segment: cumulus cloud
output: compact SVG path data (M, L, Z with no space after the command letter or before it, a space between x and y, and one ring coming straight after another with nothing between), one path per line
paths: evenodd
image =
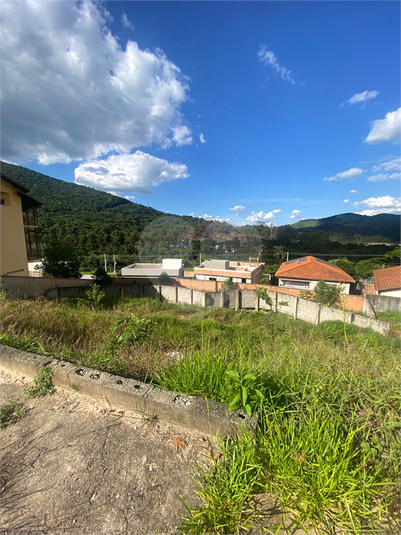
M367 180L371 182L378 182L395 179L401 179L401 157L390 156L385 158L382 162L372 167L372 172L377 173L368 177Z
M300 210L294 209L296 210L293 210L290 216L290 219L298 219L300 216L302 212Z
M152 188L164 182L180 179L184 179L188 177L187 167L182 164L169 162L163 159L160 159L137 150L134 154L128 154L112 155L104 160L93 160L80 164L75 170L75 183L110 192L128 192L153 193Z
M350 190L350 194L351 193L355 194L358 193L358 191L354 189Z
M181 104L188 100L188 80L161 50L142 50L136 42L130 41L123 47L107 26L111 17L100 3L89 0L78 2L44 2L40 0L2 0L2 22L0 26L2 97L2 157L11 160L37 159L41 164L60 163L97 158L111 152L128 153L133 149L156 143L166 147L174 143L179 146L193 142L180 110Z
M322 180L327 181L337 181L343 179L349 179L354 178L361 175L363 172L363 170L357 167L353 167L346 171L337 173L337 174L331 177L326 177Z
M199 139L201 143L202 144L208 143L207 142L203 134L204 133L200 133L199 135Z
M346 103L341 104L340 107L342 107L346 104L353 105L363 103L365 103L370 100L376 98L379 94L379 92L375 90L369 91L363 91L365 92L355 94L351 97L344 102Z
M205 215L199 216L199 218L209 221L225 222L229 223L230 222L230 218L222 218L219 216L214 217L214 216L207 214L203 214Z
M395 198L391 196L385 195L387 196L375 197L371 197L367 199L354 204L360 205L359 204L365 205L369 208L357 213L361 215L366 215L370 216L375 215L382 213L401 213L401 198Z
M280 65L275 54L271 51L267 50L266 45L261 44L257 54L258 58L265 66L270 65L275 69L276 73L279 73L281 78L294 84L295 84L295 80L292 78L291 73L287 68Z
M258 212L256 212L252 211L249 216L244 220L248 224L257 224L264 223L269 220L274 218L276 214L281 213L281 209L277 209L266 213L262 211Z
M348 203L351 201L348 199L344 199L343 203Z
M384 119L381 119L373 121L370 131L364 142L372 144L387 142L399 143L401 138L401 107L396 111L387 113Z
M230 211L234 211L236 216L238 216L242 214L246 209L246 207L241 205L237 205L229 209Z

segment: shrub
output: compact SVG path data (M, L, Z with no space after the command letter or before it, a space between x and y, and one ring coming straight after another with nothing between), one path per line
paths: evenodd
M222 286L223 290L228 291L229 291L235 288L235 285L232 279L226 279Z
M158 278L158 282L162 284L168 284L172 282L172 280L169 274L163 271L159 276Z
M83 275L79 272L80 265L80 261L77 253L73 245L67 240L63 240L61 241L52 241L48 246L44 248L43 257L43 266L42 270L44 274L50 275L54 277L69 278L79 278Z
M315 286L313 299L319 303L321 303L327 306L333 306L339 303L340 299L340 295L342 291L342 287L331 286L323 281L319 281L317 285Z
M99 267L92 271L91 274L93 279L96 284L104 285L111 284L112 280L111 276L109 275L103 267Z

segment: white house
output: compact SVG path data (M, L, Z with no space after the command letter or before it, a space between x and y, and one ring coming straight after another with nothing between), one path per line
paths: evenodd
M322 280L328 284L336 287L341 286L345 294L349 294L351 283L355 283L354 279L344 271L335 265L328 262L312 256L308 256L293 260L282 263L275 275L279 278L279 287L294 288L304 290L309 290L313 291L314 287Z
M384 268L385 269L374 270L373 274L374 278L374 287L378 295L381 295L393 297L397 297L401 298L401 266L394 266L396 267Z
M181 278L184 274L184 267L182 259L163 259L161 263L138 263L127 266L121 269L121 276L140 279L157 279L163 271L173 278Z

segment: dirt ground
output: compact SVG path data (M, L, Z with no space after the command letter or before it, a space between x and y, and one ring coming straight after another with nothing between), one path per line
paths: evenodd
M0 431L2 495L0 506L0 529L4 535L30 533L53 534L168 534L177 533L185 509L176 497L181 496L189 506L194 507L198 502L192 477L197 475L193 466L197 460L204 467L210 447L209 438L193 434L188 430L167 425L155 420L147 420L140 415L115 410L78 394L57 389L53 395L34 399L28 398L23 391L31 383L3 371L0 375L0 392L1 406L11 401L23 402L29 413L21 420Z

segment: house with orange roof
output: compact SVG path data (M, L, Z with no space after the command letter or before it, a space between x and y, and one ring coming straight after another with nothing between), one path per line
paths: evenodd
M385 269L374 270L373 274L374 280L374 287L378 295L381 295L393 297L397 297L401 298L401 266L393 266L395 267L383 268Z
M321 259L311 256L307 256L298 259L292 260L282 263L275 275L279 280L279 286L287 288L295 288L303 290L313 290L319 281L323 281L330 285L343 288L345 294L350 294L350 285L356 281L344 271L335 265Z

